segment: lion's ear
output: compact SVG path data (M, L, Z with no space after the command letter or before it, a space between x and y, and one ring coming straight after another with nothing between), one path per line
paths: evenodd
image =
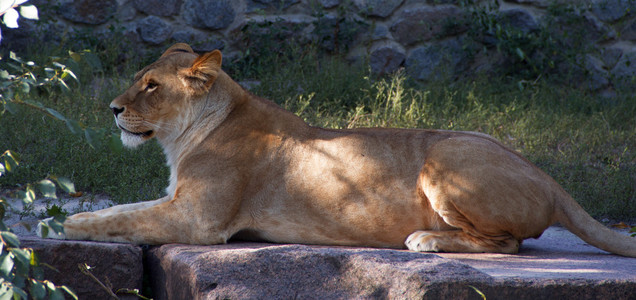
M164 57L175 53L181 52L190 53L194 53L194 52L191 47L187 44L183 43L176 43L165 51L160 57Z
M216 79L221 68L222 62L222 54L218 49L200 56L195 60L190 68L186 68L179 71L179 76L195 93L195 94L207 92Z

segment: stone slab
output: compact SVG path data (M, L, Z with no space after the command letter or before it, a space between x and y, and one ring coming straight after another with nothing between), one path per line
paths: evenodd
M551 226L539 240L527 240L517 255L483 254L418 253L400 250L233 242L229 244L213 246L167 245L152 248L146 252L146 265L151 279L155 299L218 299L222 298L243 299L275 299L286 298L311 299L481 299L472 286L484 293L488 299L634 299L636 292L636 259L612 255L588 245L563 228Z
M143 276L142 251L140 247L128 244L106 243L87 241L71 241L35 238L21 236L21 247L32 248L38 255L41 263L45 263L55 268L55 271L44 266L45 279L51 280L57 285L65 285L71 288L80 299L109 299L108 293L95 281L80 271L78 265L85 264L92 266L91 273L115 292L121 289L141 289ZM122 299L138 299L127 294L117 294Z
M379 249L330 247L298 245L282 245L259 243L231 243L226 245L208 246L196 246L172 244L153 248L146 253L148 269L155 299L420 299L427 298L436 299L465 298L477 295L469 286L483 285L483 281L493 281L489 276L469 266L431 254Z

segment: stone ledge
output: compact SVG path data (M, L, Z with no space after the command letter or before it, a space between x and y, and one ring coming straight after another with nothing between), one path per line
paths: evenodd
M59 272L43 267L46 279L50 280L57 285L65 285L71 288L80 299L109 299L108 294L92 279L80 271L77 264L86 264L92 267L91 272L104 283L112 285L114 291L121 289L141 289L143 275L142 252L141 247L126 244L106 243L87 241L72 241L45 239L34 237L25 237L20 237L22 247L34 249L40 258L40 262L51 265ZM127 297L121 294L121 299L138 299L135 297Z
M632 299L636 292L635 259L611 255L586 244L563 228L551 226L539 240L527 240L517 255L492 254L420 253L400 250L236 242L224 245L204 246L174 244L152 247L145 251L144 271L149 276L154 299L214 299L218 298L249 299L293 298L304 299L369 299L482 299L470 286L476 287L490 299ZM57 268L60 272L47 271L46 277L56 283L71 286L81 299L105 299L107 294L93 281L78 270L77 264L86 263L94 268L94 274L101 280L107 277L115 289L124 288L141 288L142 272L142 251L140 247L124 244L77 241L50 240L22 236L22 246L32 248L38 252L42 261Z
M465 298L474 293L468 285L478 286L493 280L489 276L467 265L435 255L382 249L348 248L296 245L279 245L259 243L231 243L226 245L210 246L166 245L150 249L146 254L155 299L329 299L377 298L412 299L433 296L437 299L452 298Z
M569 276L535 277L489 275L487 269L464 260L444 258L439 255L396 250L251 243L232 243L225 245L211 246L165 245L147 250L146 264L149 269L155 299L391 299L482 299L470 286L478 288L490 299L630 299L636 292L636 277L630 274L611 279L592 279L578 275L576 270L569 270ZM518 256L508 255L495 263L501 268L506 268L506 262ZM512 266L522 273L524 268L533 269L530 261L526 266ZM627 264L633 263L633 259L617 257ZM554 264L556 269L564 266L562 262ZM613 255L601 254L607 258L618 258ZM460 254L469 257L481 254Z

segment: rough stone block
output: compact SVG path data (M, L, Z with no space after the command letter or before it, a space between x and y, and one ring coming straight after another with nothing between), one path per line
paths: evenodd
M527 239L518 254L476 253L419 253L401 250L316 246L234 242L226 245L204 246L182 245L167 245L151 248L146 251L146 268L152 283L155 299L427 299L482 299L473 287L484 293L488 299L632 299L636 289L636 276L633 272L633 259L609 254L584 243L579 238L561 227L550 227L539 240Z
M363 14L371 16L380 17L384 18L390 15L401 5L404 0L391 0L387 1L381 0L355 0L354 2Z
M593 0L591 10L600 20L607 22L614 22L628 15L632 15L636 9L636 2L629 0Z
M405 60L405 66L408 74L418 80L428 81L449 78L468 67L462 46L461 39L452 39L437 43L415 48Z
M88 276L83 274L78 267L79 264L86 264L92 267L92 273L101 281L106 284L110 283L114 291L121 289L141 289L143 274L142 256L143 252L140 247L127 244L106 243L85 241L68 241L38 238L34 237L21 237L21 247L31 248L38 254L41 263L45 263L54 267L57 271L44 267L45 278L59 285L65 285L71 288L80 299L108 299L110 295Z
M401 46L395 43L380 43L377 47L373 47L369 56L369 64L373 73L380 74L384 74L391 73L395 71L401 66L404 61L406 56L405 51Z
M182 2L182 0L134 0L134 5L136 9L150 15L163 16L167 16L174 15L179 13Z
M74 1L67 1L62 3L58 11L64 18L72 22L96 25L105 23L116 13L118 6L117 2L114 0L78 0Z
M150 249L147 253L147 265L149 269L155 299L359 299L363 298L398 299L464 299L478 294L468 286L493 280L476 269L435 255L383 249L348 248L294 245L280 245L248 243L233 243L225 245L209 246L166 245Z
M236 13L230 1L214 1L192 0L186 0L183 6L182 16L187 24L200 28L203 28L215 30L227 28L234 20L236 16Z
M154 44L159 44L163 42L171 36L172 32L172 27L170 24L155 16L149 16L138 21L138 31L141 39L147 42Z
M464 21L465 17L464 12L459 8L455 6L444 6L430 7L425 6L406 9L400 14L396 22L390 28L393 37L404 46L408 46L428 41L436 37L447 36L452 36L467 30Z

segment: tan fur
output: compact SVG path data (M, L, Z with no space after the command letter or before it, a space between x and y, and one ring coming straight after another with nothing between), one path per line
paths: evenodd
M328 130L309 126L296 116L244 90L221 70L221 53L217 50L198 57L186 44L177 44L166 51L159 60L138 73L132 86L111 103L125 144L134 147L155 136L163 147L171 173L166 197L155 201L123 205L95 212L75 215L65 221L66 238L151 244L173 243L210 244L224 243L232 236L273 242L403 248L405 244L410 250L425 251L516 253L523 239L540 236L547 227L558 221L594 246L619 254L636 257L636 240L613 232L590 218L555 181L521 156L487 135L476 133L426 130L381 129Z

